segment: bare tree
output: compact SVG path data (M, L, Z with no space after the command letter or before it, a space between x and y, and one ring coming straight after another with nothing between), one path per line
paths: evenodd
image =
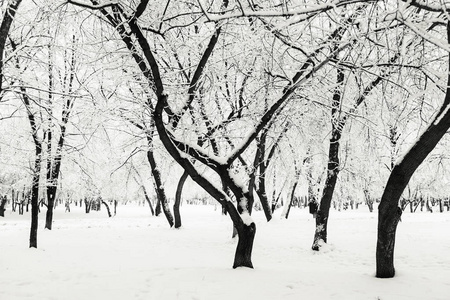
M165 32L159 28L146 28L152 35L143 33L143 27L139 26L139 20L145 11L146 1L133 10L119 3L110 3L106 6L92 0L92 4L82 4L82 6L98 9L105 18L117 31L155 95L156 104L152 115L161 141L168 152L175 160L191 177L199 185L221 204L225 207L237 230L239 238L233 267L253 267L251 256L256 227L250 216L249 190L236 173L239 172L240 158L266 126L270 123L293 97L298 88L331 61L336 54L351 45L352 41L344 41L332 50L327 46L338 34L341 29L336 30L319 46L314 50L292 76L287 77L287 84L282 87L280 93L272 98L267 109L257 108L261 115L252 118L251 129L247 135L240 133L240 141L235 143L233 147L222 147L219 156L208 152L214 147L204 143L202 148L197 145L198 133L193 144L178 126L191 119L183 117L195 113L193 107L198 104L197 111L202 119L205 115L202 111L204 95L200 86L205 82L205 71L217 45L217 42L225 29L220 22L214 22L212 33L204 51L200 51L199 59L187 84L178 84L176 90L166 71L166 66L172 73L174 69L163 56L156 54L151 38L155 35L164 37ZM204 172L199 172L198 166L194 166L193 160L213 172L225 188L221 188ZM225 120L218 120L221 128L242 123L242 117ZM178 110L173 105L183 91L186 86L187 99L183 104L177 103ZM182 61L173 55L175 66L179 66ZM179 67L177 74L182 74L185 69ZM148 99L148 107L152 107L152 102ZM229 3L225 1L221 4L225 7ZM69 2L79 4L78 0ZM180 28L180 25L168 29ZM239 114L235 109L232 114ZM181 24L181 28L189 27ZM232 203L236 200L236 206Z
M450 77L447 71L447 84L443 91L445 95L441 106L425 130L412 145L394 165L383 193L379 207L378 220L378 233L376 257L376 276L380 278L387 278L394 277L395 273L394 262L394 252L396 229L401 217L402 211L399 205L399 201L402 194L409 182L413 174L435 147L450 127ZM417 24L411 21L415 14L413 13L409 15L411 19L403 19L400 15L400 21L404 23L414 32L422 38L447 52L450 52L450 26L447 20L440 20L440 13L448 14L448 9L444 3L441 7L440 3L435 5L418 1L412 1L401 8L403 14L407 10L419 13L426 12L431 14L429 15L437 18L432 21L427 20L423 21L445 29L441 31L434 31L433 35L428 34L426 30L418 30ZM437 33L447 38L446 42L434 38ZM447 60L447 68L449 68L450 56ZM437 16L432 16L435 12Z

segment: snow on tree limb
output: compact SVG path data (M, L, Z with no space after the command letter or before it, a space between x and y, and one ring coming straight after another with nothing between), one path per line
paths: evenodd
M332 53L326 58L318 64L311 68L309 72L286 88L283 94L266 112L262 117L259 123L243 140L239 146L237 146L227 159L227 164L231 165L236 159L239 156L244 152L259 133L267 124L271 119L274 114L282 107L285 102L289 100L299 86L309 79L318 71L323 67L328 64L331 60L336 54L350 46L353 42L347 42L340 46Z
M113 6L118 5L118 1L110 1L106 3L102 4L89 4L81 1L75 0L67 0L67 3L82 7L91 9L96 10L98 10Z
M444 2L442 1L438 1L442 4L438 5L434 5L427 2L429 1L413 0L401 0L406 3L410 5L427 11L434 12L438 12L449 11L450 9L450 2L448 1Z

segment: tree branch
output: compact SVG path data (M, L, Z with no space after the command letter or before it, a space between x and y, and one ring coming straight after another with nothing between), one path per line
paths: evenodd
M90 4L76 0L67 0L67 3L82 7L91 9L96 10L98 10L113 6L118 5L118 1L112 1L102 4Z

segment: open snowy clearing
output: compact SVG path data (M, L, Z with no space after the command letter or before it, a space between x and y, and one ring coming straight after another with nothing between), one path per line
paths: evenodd
M329 245L325 245L319 254L310 250L314 229L314 220L307 210L292 208L289 220L280 219L280 209L270 223L266 223L262 212L254 212L257 230L253 252L254 269L231 269L237 240L231 240L232 225L229 217L220 215L220 209L213 206L182 205L183 229L170 229L164 217L151 217L148 207L129 205L118 207L117 216L109 219L104 209L86 214L78 207L72 207L72 213L65 213L62 206L56 208L53 231L43 230L45 214L41 212L38 236L38 249L28 249L29 215L20 216L8 210L0 221L0 299L10 300L19 299L266 299L450 299L450 213L404 213L397 231L396 256L395 263L397 274L394 279L378 279L374 278L377 214L368 212L366 206L355 211L331 212L329 223Z

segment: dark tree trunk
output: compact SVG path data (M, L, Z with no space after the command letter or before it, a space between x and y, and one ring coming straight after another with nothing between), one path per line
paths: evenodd
M261 204L263 210L267 221L270 221L272 218L272 209L269 203L269 201L265 190L265 182L261 183L260 181L259 187L257 191L258 196L260 200ZM263 185L264 186L262 189L261 185Z
M47 187L47 204L46 219L45 228L50 230L52 229L53 217L54 206L55 200L56 190L56 186L51 186Z
M159 198L160 197L156 197L155 213L155 216L159 216L161 213L161 202Z
M433 210L430 204L430 200L428 198L426 201L426 208L428 212L433 213Z
M168 202L161 178L161 175L154 158L153 152L149 150L148 152L147 150L147 157L151 167L153 178L154 178L155 190L163 212L171 228L174 224L174 220L169 208ZM158 211L158 207L157 205L157 209Z
M261 148L260 156L258 166L259 164L259 170L258 187L256 191L262 207L267 221L269 222L272 218L272 212L269 204L268 199L266 192L266 179L267 167L270 162L271 156L268 157L267 161L264 159L265 155L266 142L267 138L267 130L264 130L261 135L260 144L257 146ZM276 145L272 146L276 148Z
M144 196L146 200L149 205L152 215L153 217L155 214L155 210L154 212L153 206L150 199L148 195L145 187L143 186L142 186L144 194Z
M345 124L346 119L345 116L341 116L342 93L341 89L344 82L344 73L342 69L338 67L337 72L337 85L333 94L333 98L331 114L331 120L332 126L328 158L327 171L327 175L319 207L316 218L316 226L312 250L319 251L321 242L327 243L327 227L330 207L339 172L339 149L342 130Z
M281 190L278 194L278 195L272 202L272 213L274 212L277 206L280 201L282 193L282 192ZM281 199L281 205L280 203L281 207L283 205L283 201ZM275 196L275 192L274 195L272 196Z
M12 212L15 212L16 210L16 204L15 191L16 190L12 189L12 195L11 206Z
M327 225L331 203L338 176L339 170L339 141L341 136L339 131L333 129L333 135L330 140L329 151L329 156L327 176L325 183L325 185L316 218L316 227L314 239L312 247L313 250L318 251L320 247L321 242L327 243Z
M298 184L298 179L297 179L293 186L291 193L290 200L288 204L287 210L286 211L285 218L288 219L291 207L294 200L295 192L296 188Z
M19 211L19 215L23 215L24 211L24 202L23 200L19 202L18 203Z
M159 203L170 226L173 227L174 223L174 219L171 212L169 207L168 202L166 195L161 178L161 174L158 167L154 156L153 147L153 136L155 129L155 121L152 119L150 123L150 129L146 133L147 140L149 148L147 152L147 158L149 162L154 181L154 186L155 190ZM159 213L157 204L155 213L157 217Z
M84 200L85 204L85 213L89 213L91 208L92 202L93 201L89 200L86 199Z
M242 267L246 267L253 268L252 259L251 259L253 244L256 232L256 227L254 222L249 225L243 223L240 225L236 226L238 234L238 244L236 249L234 261L233 268Z
M39 192L39 181L41 165L41 149L40 145L36 145L35 154L35 164L33 174L31 194L31 221L29 247L32 248L37 248L37 236L38 224L39 204L38 206L39 198L38 200Z
M7 200L6 196L2 197L1 196L0 209L0 216L3 217L4 217L5 208L6 202L7 204Z
M182 192L184 184L188 176L188 175L187 171L184 171L178 183L175 197L175 201L173 207L175 222L175 228L180 228L182 224L181 221L180 208Z
M112 217L112 215L108 204L103 200L101 200L101 203L106 207L108 215L108 217Z

